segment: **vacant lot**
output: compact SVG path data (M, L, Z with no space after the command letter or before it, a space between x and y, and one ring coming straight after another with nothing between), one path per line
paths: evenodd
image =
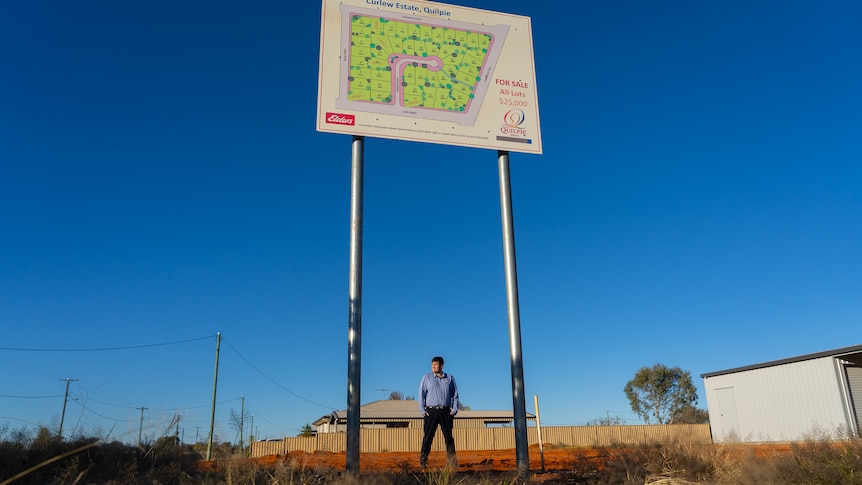
M529 450L530 470L534 472L543 471L569 471L583 467L589 463L600 467L606 462L629 451L625 448L545 448L541 454L537 446L532 446ZM514 471L518 469L515 449L490 451L458 451L458 471ZM417 452L384 452L382 453L361 453L360 458L360 470L364 472L390 472L419 470L419 457ZM346 457L344 452L335 453L325 452L306 453L302 452L290 452L287 456L271 455L255 460L262 464L273 464L283 459L300 468L323 467L337 469L345 469ZM761 444L759 445L728 445L724 451L740 457L753 455L762 458L790 453L790 446L786 444ZM446 452L432 452L428 462L429 468L439 468L446 465Z

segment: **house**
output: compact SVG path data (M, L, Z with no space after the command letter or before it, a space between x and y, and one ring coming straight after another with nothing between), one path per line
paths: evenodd
M858 345L720 371L702 374L706 396L713 441L754 441L758 442L795 441L817 432L824 432L835 438L836 432L852 436L859 436L862 413L862 345Z
M423 416L419 413L418 402L414 400L379 400L360 407L360 428L369 428L386 429L393 428L423 428ZM512 410L504 411L477 411L469 410L459 410L455 417L454 428L496 427L513 426L514 420L514 414ZM323 416L312 423L318 433L346 432L347 426L347 410L339 410ZM535 421L535 415L527 413L527 422Z
M543 426L541 434L542 442L563 446L584 447L631 445L660 442L681 441L696 443L711 443L709 424L686 425ZM418 402L414 400L380 400L360 407L359 452L412 452L417 460L423 436L423 418L419 413ZM456 450L509 450L516 448L513 411L484 411L460 410L454 420ZM284 455L294 451L341 453L347 450L346 410L326 414L312 423L318 431L311 436L284 437L280 440L251 442L249 456ZM534 414L527 413L527 437L529 446L539 443L540 436ZM431 451L445 451L445 444L439 428Z

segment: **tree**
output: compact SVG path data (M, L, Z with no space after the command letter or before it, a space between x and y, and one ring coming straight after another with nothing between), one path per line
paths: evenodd
M411 396L406 396L403 392L399 391L391 391L388 398L390 400L415 400L415 397Z
M709 424L709 414L707 410L701 409L691 405L685 405L677 410L672 417L671 422L675 424Z
M303 437L310 437L315 435L315 431L313 429L310 424L306 423L300 430L300 434L299 432L298 436Z
M625 421L622 417L618 416L611 417L609 415L600 418L596 418L585 423L588 426L615 426L624 425Z
M668 424L673 423L680 410L687 406L691 406L697 402L696 388L693 384L690 373L677 367L670 368L658 363L651 368L643 367L637 372L632 380L627 383L624 389L625 393L629 400L633 411L644 419L648 425L653 418L660 424Z
M244 427L244 423L250 421L251 416L249 410L244 409L242 413L238 412L232 408L231 408L229 412L229 423L231 427L235 430L236 434L236 439L238 440L241 447L243 446L241 431Z

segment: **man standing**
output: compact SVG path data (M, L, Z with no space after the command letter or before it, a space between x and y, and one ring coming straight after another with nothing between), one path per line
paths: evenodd
M424 435L421 447L420 464L423 469L427 466L427 460L438 424L441 427L446 446L448 458L450 465L456 465L456 460L454 440L452 432L454 416L458 413L458 392L454 377L447 373L443 372L444 360L441 356L434 356L431 364L432 372L424 375L421 380L418 393L419 412L424 416Z

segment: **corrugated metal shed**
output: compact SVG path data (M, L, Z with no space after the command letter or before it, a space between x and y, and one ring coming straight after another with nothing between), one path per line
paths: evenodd
M703 374L712 435L715 441L743 441L758 442L795 441L819 432L835 437L839 434L859 436L859 417L862 412L860 377L862 366L862 345L858 345L731 369Z

